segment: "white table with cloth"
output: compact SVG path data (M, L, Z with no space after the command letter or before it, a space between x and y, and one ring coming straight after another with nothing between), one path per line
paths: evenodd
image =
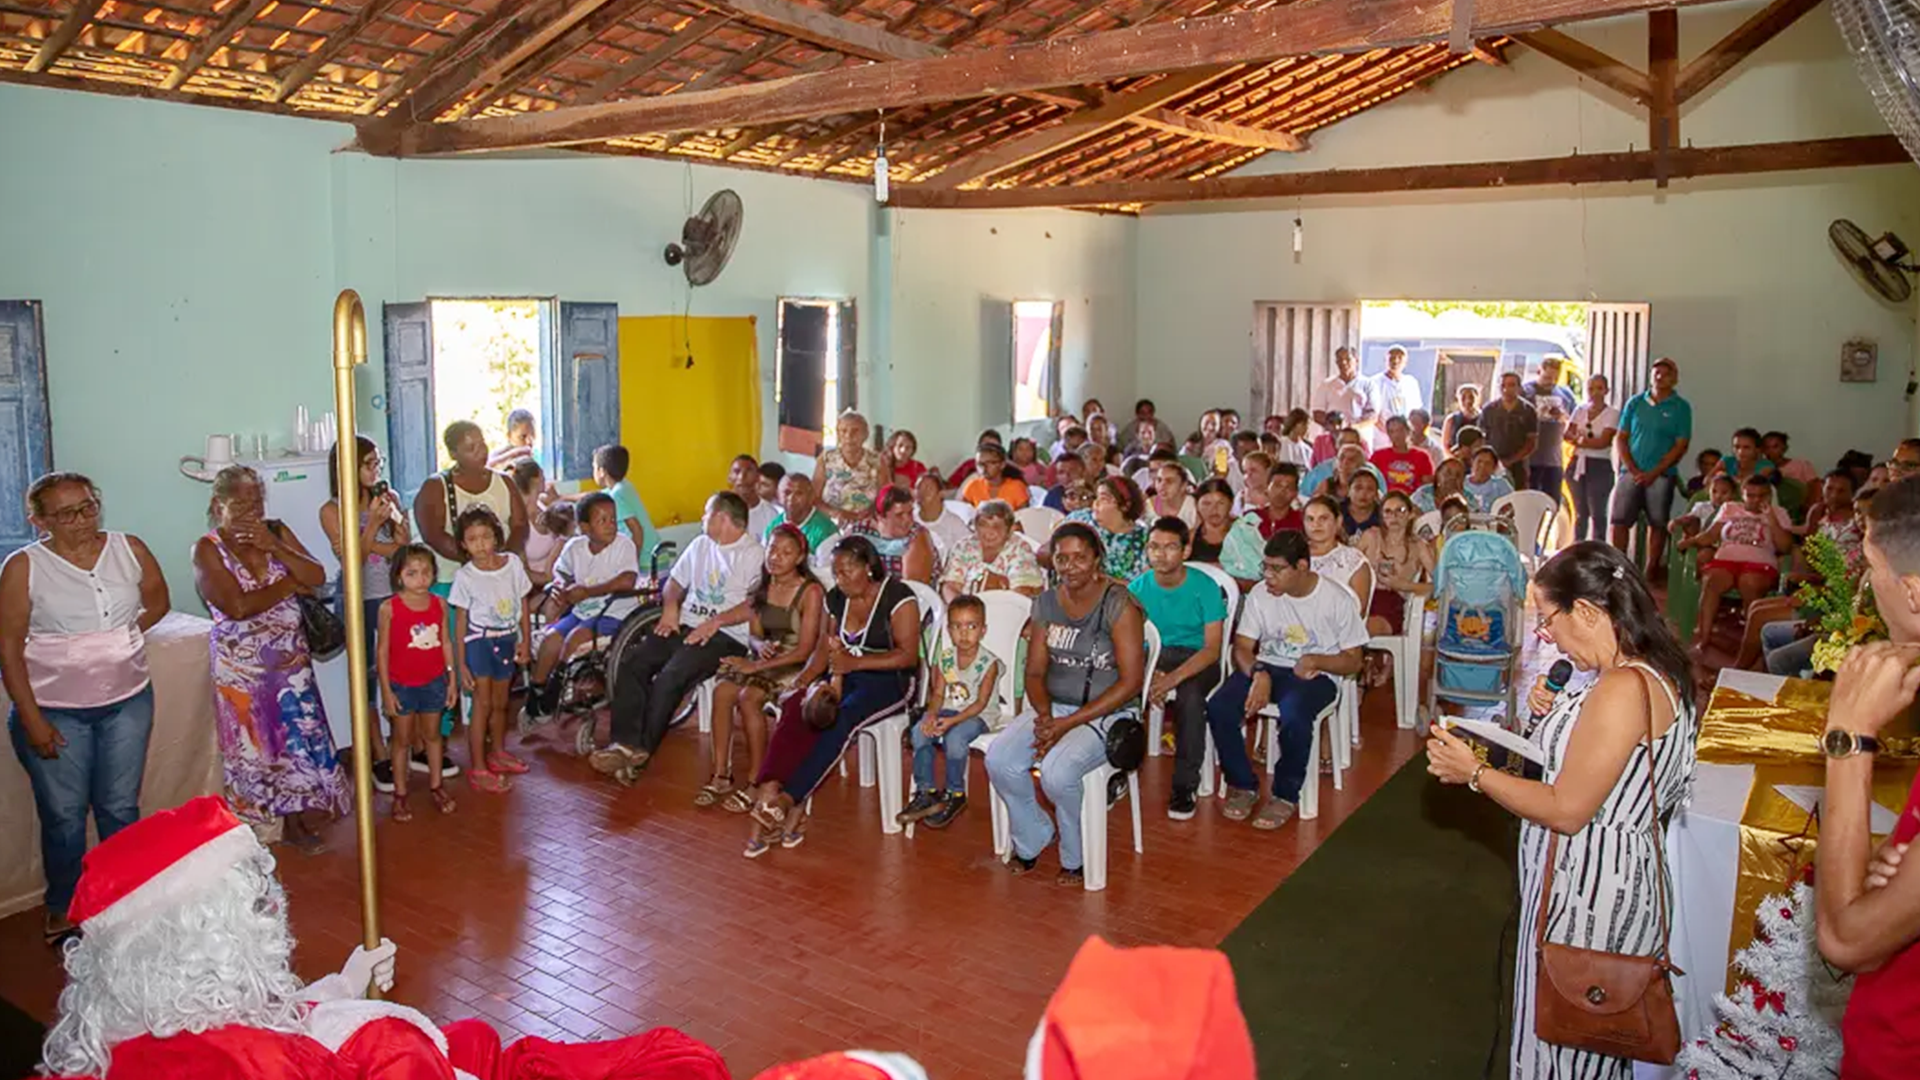
M1818 825L1811 812L1780 793L1778 785L1823 786L1824 767L1814 739L1822 728L1831 684L1728 669L1721 672L1701 727L1700 756L1690 803L1673 817L1668 834L1668 857L1675 899L1671 936L1672 960L1686 975L1675 981L1675 999L1684 1043L1709 1036L1717 1023L1714 996L1729 991L1732 957L1751 941L1758 902L1781 892L1813 861ZM1903 804L1916 762L1909 756L1890 760L1875 772L1875 801L1896 812ZM1641 1063L1635 1069L1636 1080L1667 1080L1678 1075L1673 1068ZM1912 752L1912 740L1902 740L1906 755Z
M175 806L191 798L223 790L222 769L214 723L209 635L212 624L207 619L175 611L170 613L147 634L147 649L155 700L155 713L140 801L143 815ZM0 861L0 918L41 905L45 884L40 845L38 819L28 778L10 745L0 755ZM0 688L0 716L11 712L11 702Z

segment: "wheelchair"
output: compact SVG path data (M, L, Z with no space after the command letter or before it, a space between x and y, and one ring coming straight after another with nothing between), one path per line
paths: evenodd
M545 693L551 695L551 708L537 718L525 704L519 714L519 730L522 735L548 725L579 724L574 737L575 749L583 756L596 748L595 736L600 710L609 705L621 657L629 655L660 620L665 579L660 566L670 566L678 551L671 542L659 544L650 560L649 571L633 590L612 595L621 598L637 598L641 604L612 635L597 635L588 647L561 661L550 676L546 687L528 686L528 694Z

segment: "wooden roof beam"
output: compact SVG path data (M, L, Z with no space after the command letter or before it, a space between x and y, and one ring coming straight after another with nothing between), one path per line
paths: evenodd
M511 38L513 42L466 84L475 91L469 98L466 87L454 95L448 104L461 103L451 115L456 118L480 112L506 92L503 88L510 84L517 88L619 21L633 5L622 5L613 0L574 0L551 18L534 25L523 19L524 35L516 28L502 34L501 41ZM619 17L609 19L604 17L610 7L619 9Z
M1668 187L1671 152L1679 143L1679 116L1675 85L1678 49L1678 12L1673 10L1649 12L1649 81L1652 92L1648 108L1650 146L1655 154L1655 179L1657 188Z
M1751 17L1684 68L1677 78L1674 95L1676 104L1684 103L1711 85L1749 55L1791 25L1819 4L1821 0L1777 0Z
M271 0L245 0L231 6L215 26L193 46L185 61L162 82L162 90L179 90L221 49L225 47Z
M287 101L377 19L396 4L399 0L364 0L360 7L347 22L328 35L302 60L289 69L281 78L273 99L277 104Z
M457 118L479 114L491 105L519 92L632 14L648 0L613 0L573 26L518 66L496 81L482 80L483 89L472 97L453 114Z
M729 20L725 15L711 14L690 20L653 48L621 63L573 98L576 107L598 103L726 24Z
M43 41L33 57L29 58L25 66L27 73L40 73L50 68L64 50L72 44L105 4L105 0L77 0L72 9L65 15L52 34Z
M1652 100L1652 88L1647 75L1605 52L1560 31L1549 28L1517 35L1517 39L1532 49L1617 92L1643 105L1650 104Z
M1277 56L1359 52L1381 47L1446 41L1452 28L1449 10L1428 0L1304 0L1288 6L1140 26L1031 43L770 80L695 94L682 93L445 124L417 124L400 131L363 129L359 145L378 154L431 154L559 146L660 132L714 129L932 103L1272 59ZM1488 36L1528 31L1550 23L1609 17L1713 0L1477 0L1475 32Z
M483 72L494 70L502 58L520 53L525 43L543 32L543 28L567 14L563 9L563 0L537 0L526 5L501 4L502 7L516 7L516 13L500 26L498 30L465 54L452 58L430 75L385 118L373 122L374 126L398 129L410 124L431 122L484 82Z
M1655 177L1655 154L1651 151L1629 151L1540 159L1463 164L1333 170L1187 181L1161 180L939 192L917 184L895 185L889 204L901 208L948 209L1109 206L1407 192L1648 181ZM1877 135L1791 142L1673 150L1669 175L1684 178L1912 163L1896 136Z
M454 34L428 57L411 63L392 83L382 88L378 95L360 110L363 115L376 114L394 100L410 92L496 32L513 17L514 5L503 3Z

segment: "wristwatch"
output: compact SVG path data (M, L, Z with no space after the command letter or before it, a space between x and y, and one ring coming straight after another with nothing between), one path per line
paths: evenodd
M1831 759L1841 759L1862 753L1870 754L1878 752L1881 744L1878 739L1872 736L1862 735L1839 729L1830 729L1821 737L1821 746L1826 756Z
M1469 790L1477 794L1482 790L1479 784L1480 775L1488 766L1486 762L1482 761L1476 767L1471 774L1467 782L1467 786Z

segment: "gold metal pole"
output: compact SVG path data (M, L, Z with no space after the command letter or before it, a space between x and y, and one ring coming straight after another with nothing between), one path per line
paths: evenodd
M365 314L358 294L351 289L340 292L334 308L332 354L338 427L336 462L342 539L341 586L345 618L354 781L364 947L375 948L380 940L375 848L372 774L373 748L378 732L369 708L368 659L366 655L363 568L360 520L360 490L355 403L354 368L367 362ZM369 986L368 996L379 997L378 988Z

